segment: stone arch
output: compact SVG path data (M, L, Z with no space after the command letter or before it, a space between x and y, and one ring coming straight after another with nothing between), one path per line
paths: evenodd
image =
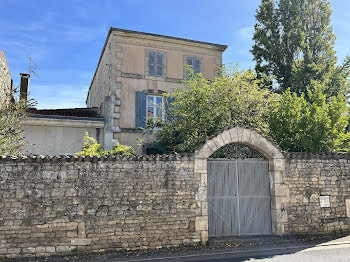
M194 156L194 171L197 176L200 177L200 184L196 198L201 208L201 214L196 217L196 231L200 231L202 243L205 243L208 239L208 218L207 195L207 159L216 151L220 148L228 144L234 143L243 144L252 147L269 160L269 173L270 181L271 203L272 229L273 234L280 235L284 235L284 226L287 221L287 211L284 209L288 200L288 189L283 182L283 177L286 171L286 164L284 156L279 147L269 140L257 132L255 131L240 127L234 127L223 131L214 137L208 140L195 151Z

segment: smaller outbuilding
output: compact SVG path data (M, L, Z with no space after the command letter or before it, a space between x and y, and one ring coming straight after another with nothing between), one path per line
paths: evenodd
M81 150L84 142L84 137L87 132L100 143L104 143L103 131L105 126L104 118L100 114L98 108L93 107L89 108L52 109L51 109L38 109L28 107L29 116L25 119L23 127L24 133L24 141L28 144L22 148L21 153L35 155L50 155L54 156L63 155L73 155ZM4 52L0 51L0 106L4 101L5 93L13 90L13 82L7 61ZM30 74L24 73L20 73L21 78L20 87L20 100L29 101L29 92Z
M44 155L73 155L81 150L82 146L83 146L85 133L88 132L91 137L95 138L98 142L103 143L103 130L105 125L104 118L100 116L98 108L82 108L60 109L44 109L28 108L29 117L24 121L24 130L25 140L28 145L23 148L23 153L27 154ZM21 74L20 99L27 101L29 100L29 84L30 74Z
M73 155L81 150L85 133L88 132L90 136L95 138L99 143L103 143L103 136L104 120L100 115L97 108L83 108L61 109L38 109L33 108L29 109L30 116L26 120L24 125L25 141L29 144L24 149L25 153L47 155Z

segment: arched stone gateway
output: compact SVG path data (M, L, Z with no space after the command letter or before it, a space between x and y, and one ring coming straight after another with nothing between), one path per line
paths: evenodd
M235 127L223 131L219 134L205 143L196 150L194 155L195 161L194 170L200 179L200 186L197 194L196 199L201 207L201 213L196 218L196 231L200 231L202 243L205 243L208 239L208 179L207 181L208 159L219 149L226 145L234 143L248 146L254 149L268 160L268 177L269 175L271 218L271 229L272 234L281 235L284 233L284 225L287 221L287 213L284 207L288 199L288 189L283 183L283 177L286 165L284 157L280 149L273 143L255 131L239 127Z

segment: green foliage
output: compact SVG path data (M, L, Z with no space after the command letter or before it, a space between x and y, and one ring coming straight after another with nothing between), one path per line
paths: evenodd
M159 153L178 152L180 153L192 151L196 146L221 130L226 126L240 125L257 130L262 133L267 133L268 127L263 116L267 113L276 96L267 89L263 88L262 83L251 70L246 71L242 71L237 68L229 69L222 68L219 76L213 80L208 80L204 78L202 74L194 74L192 69L186 67L186 75L189 77L184 82L185 87L180 87L176 89L172 93L168 95L173 101L169 109L165 114L173 120L160 123L160 128L155 131L154 126L148 126L148 131L155 135L154 151Z
M327 102L326 95L322 91L324 88L318 82L314 82L308 89L308 93L309 101L305 99L304 95L299 96L295 93L292 93L289 89L281 95L279 100L275 103L269 115L270 135L280 146L284 150L295 152L320 152L343 151L349 151L350 134L345 131L348 124L349 117L346 113L347 109L347 104L346 97L340 94L331 98Z
M119 143L114 146L111 150L105 151L101 145L92 137L90 137L88 133L87 131L84 137L84 144L81 151L77 153L76 152L76 156L94 156L103 157L111 155L118 155L123 157L127 157L135 155L135 152L130 146L122 145Z
M330 25L332 11L328 0L277 0L262 0L261 4L256 14L257 22L255 26L255 31L253 39L255 43L251 51L256 62L255 70L259 76L268 76L275 79L278 86L279 91L283 92L289 88L293 92L299 95L304 94L308 100L308 92L306 88L315 80L321 83L324 87L324 91L327 97L340 94L347 95L349 91L349 67L350 59L346 58L343 65L337 66L337 58L333 47L335 42L335 37L331 23ZM273 81L268 84L272 85Z
M26 144L24 140L23 123L26 119L27 115L26 109L35 103L32 101L28 102L20 101L16 101L14 97L16 94L15 90L10 92L4 93L5 98L0 106L0 155L17 155L20 153L20 149L24 147Z
M99 157L103 155L104 150L100 144L92 137L90 137L88 133L87 131L84 137L84 143L81 151L77 153L76 152L76 156L99 156Z

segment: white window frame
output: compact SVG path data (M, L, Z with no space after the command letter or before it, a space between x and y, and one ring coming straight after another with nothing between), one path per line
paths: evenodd
M161 120L163 121L165 120L164 107L165 105L164 100L164 96L153 94L147 94L146 99L146 122L147 122L152 119L153 123L155 123L157 119L157 114L156 112L158 108L156 101L157 97L161 98L162 99L161 116ZM148 108L151 107L153 108L153 112L155 112L152 118L149 117L148 112ZM153 97L153 101L151 105L149 105L149 97Z

